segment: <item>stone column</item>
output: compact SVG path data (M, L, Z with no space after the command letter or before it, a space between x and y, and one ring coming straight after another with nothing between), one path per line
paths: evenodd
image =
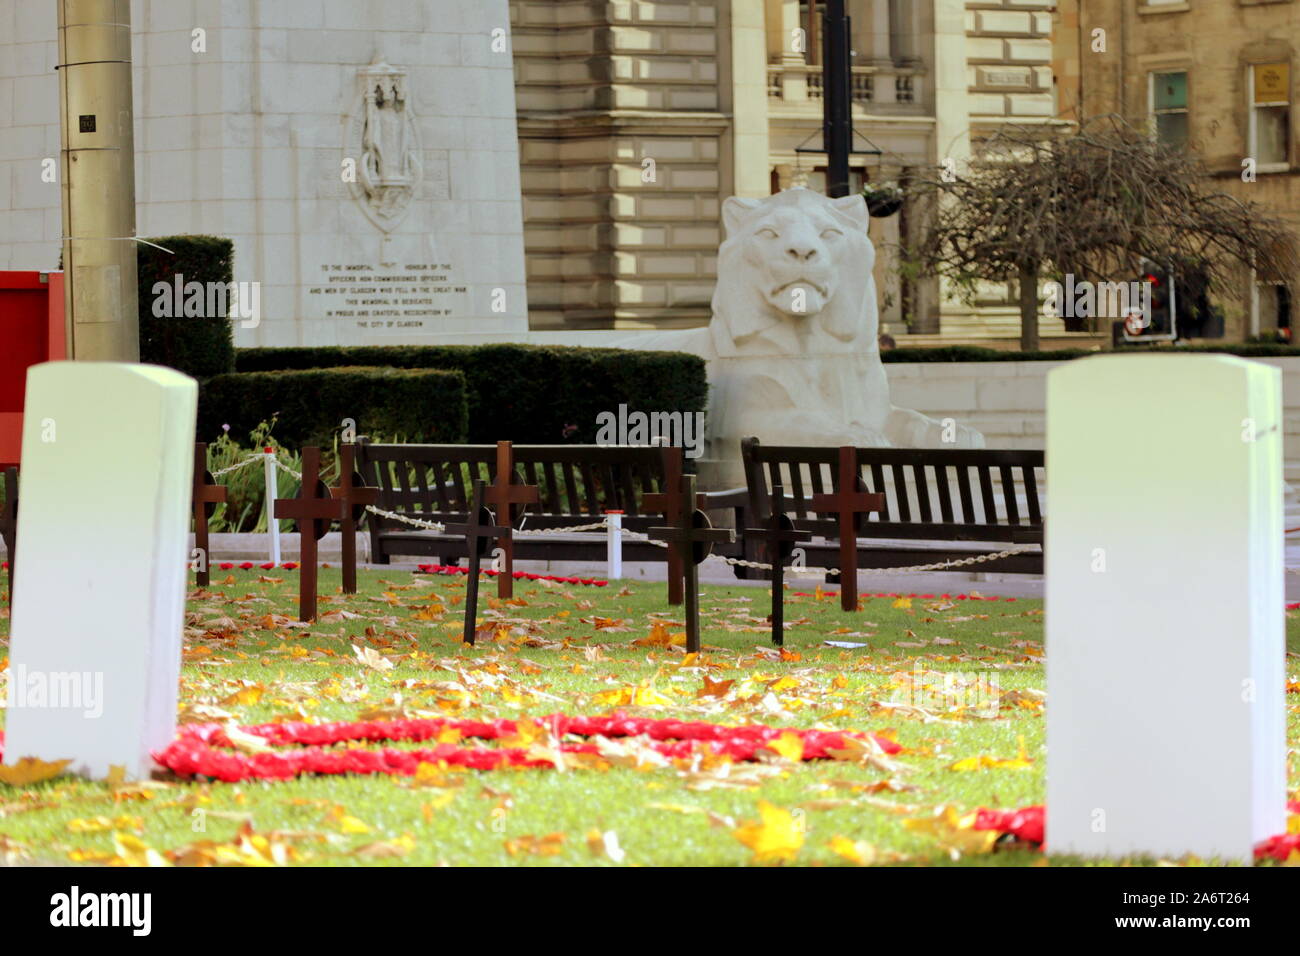
M892 65L891 48L891 3L887 0L861 0L856 6L866 5L866 15L854 10L855 48L858 54L854 65L863 66L888 67Z
M935 162L941 164L950 159L959 172L964 172L971 155L969 110L967 100L967 60L964 0L934 0L934 51L932 61L934 92L935 132ZM937 301L927 301L930 297L923 293L917 302L925 301L925 308L919 309L914 330L928 332L940 332L942 310L955 307L948 297L948 283L942 280L938 283Z
M732 4L730 13L732 145L733 195L761 198L770 194L770 171L766 63L767 36L764 10L755 4Z

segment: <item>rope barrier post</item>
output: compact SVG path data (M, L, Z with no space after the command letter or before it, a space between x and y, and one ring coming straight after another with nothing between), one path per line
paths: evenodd
M265 494L269 543L270 561L278 566L281 562L279 527L279 521L275 513L275 503L278 495L275 453L273 447L265 447L263 454L265 485Z
M607 545L607 579L612 580L618 580L622 578L622 517L624 512L620 510L607 510L606 515Z

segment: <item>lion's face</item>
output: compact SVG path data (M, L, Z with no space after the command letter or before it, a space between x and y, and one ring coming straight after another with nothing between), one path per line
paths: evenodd
M819 314L834 296L846 246L845 229L823 210L777 207L768 210L746 225L742 251L746 262L756 269L761 278L760 293L775 309L788 316L797 318Z
M728 198L723 210L728 235L720 250L718 285L714 300L714 317L723 322L737 347L757 333L781 325L811 333L819 329L841 342L864 340L874 347L875 329L874 285L871 280L875 252L866 234L868 219L864 201L859 195L834 200L805 189L791 189L765 199Z

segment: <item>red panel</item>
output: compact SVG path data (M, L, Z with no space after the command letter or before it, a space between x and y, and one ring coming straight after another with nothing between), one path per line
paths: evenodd
M17 412L22 410L25 391L26 370L29 366L46 361L48 356L48 337L47 290L22 290L0 289L0 343L4 344L0 352L0 412Z
M27 367L46 361L66 357L62 275L36 272L0 272L0 466L18 463Z

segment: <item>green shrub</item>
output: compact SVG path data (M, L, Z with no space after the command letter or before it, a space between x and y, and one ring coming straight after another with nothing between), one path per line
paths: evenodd
M217 504L208 522L209 530L214 533L252 532L265 533L268 529L266 510L266 484L262 461L235 467L268 448L272 448L277 459L286 468L277 471L276 484L277 495L283 498L296 497L302 482L291 473L300 473L302 468L301 452L285 449L271 433L277 423L275 419L259 423L250 433L248 447L244 447L225 430L207 447L207 470L214 474L224 471L215 481L226 488L226 502ZM322 477L330 486L337 482L337 459L327 447L322 456ZM286 521L281 523L282 531L291 525Z
M330 447L346 419L354 420L357 434L388 440L439 443L465 443L467 411L465 377L457 371L366 367L333 368L268 372L248 372L219 375L200 383L198 440L214 441L228 424L235 434L251 432L260 422L275 420L278 440L291 447L313 444Z
M162 283L172 286L179 275L186 285L191 282L230 284L233 280L233 242L229 239L211 236L173 236L149 240L170 249L170 253L143 243L137 244L138 289L141 362L169 366L199 379L234 371L235 366L232 321L223 315L185 316L178 311L171 317L154 316L155 284ZM174 304L178 310L184 302Z
M267 348L237 350L236 363L241 372L318 368L345 365L385 365L403 368L436 368L463 371L467 385L469 420L468 441L480 444L504 440L533 444L594 443L597 431L596 416L626 403L629 410L698 412L707 409L706 363L701 357L685 353L508 344L473 346L397 346Z

